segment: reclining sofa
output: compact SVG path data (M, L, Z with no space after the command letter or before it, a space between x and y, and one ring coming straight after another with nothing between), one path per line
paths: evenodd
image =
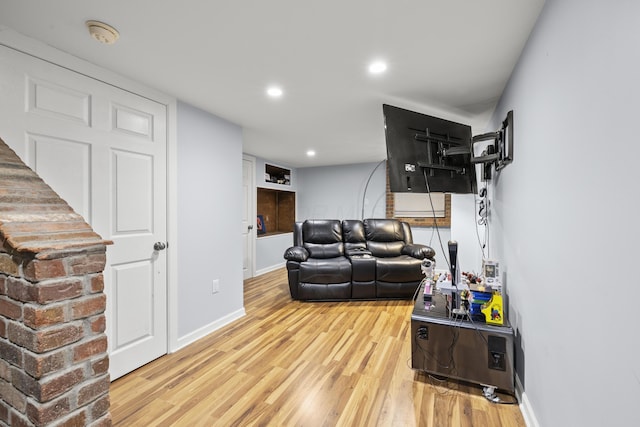
M341 300L364 299L411 299L423 277L421 269L422 260L426 258L432 260L435 254L431 247L413 243L411 229L408 223L393 219L337 220L300 220L294 224L293 245L284 252L291 296L295 300Z

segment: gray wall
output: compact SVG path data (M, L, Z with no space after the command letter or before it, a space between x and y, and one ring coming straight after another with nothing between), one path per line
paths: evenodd
M189 105L179 101L177 113L178 203L178 333L180 337L211 324L223 317L243 308L242 248L241 233L242 203L242 132L240 127ZM220 281L220 293L212 294L212 282L215 278Z
M640 425L640 342L638 338L637 278L631 268L638 260L638 162L640 151L637 135L640 89L639 23L640 1L621 1L548 0L500 102L494 123L503 118L509 109L514 109L515 133L514 162L505 168L495 182L491 226L492 240L504 271L510 300L509 317L518 331L518 378L524 385L525 395L539 426L567 426Z
M376 169L378 162L335 166L303 168L298 169L297 219L302 220L310 218L319 219L362 219L363 196L364 194L364 218L385 218L385 164L383 163ZM370 176L371 178L365 194L365 187Z
M256 239L256 269L255 274L258 275L271 271L277 268L286 266L286 262L283 256L286 249L293 245L293 233L286 233L261 237Z

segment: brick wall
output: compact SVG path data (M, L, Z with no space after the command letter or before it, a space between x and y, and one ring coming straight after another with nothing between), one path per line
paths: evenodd
M436 227L436 223L438 227L451 227L451 195L447 193L445 196L445 217L430 218L428 217L419 218L407 217L395 217L397 219L408 223L413 226L422 227ZM386 186L386 218L394 218L394 212L395 203L394 194L391 192L388 171L388 167L387 165Z
M104 240L45 183L17 157L13 151L0 139L0 425L25 426L110 426L108 357L105 330L105 303L103 272L106 260L106 245L112 243Z

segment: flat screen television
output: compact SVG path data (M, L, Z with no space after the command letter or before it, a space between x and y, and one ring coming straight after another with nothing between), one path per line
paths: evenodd
M472 131L470 126L384 104L383 107L388 170L391 192L438 192L467 194L477 192L475 165L471 163L472 155Z

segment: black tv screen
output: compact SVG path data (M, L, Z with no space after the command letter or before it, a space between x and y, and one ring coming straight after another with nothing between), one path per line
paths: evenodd
M472 134L470 126L384 104L383 109L385 125L385 135L387 150L387 160L391 192L413 192L476 193L477 189L475 167L471 162Z

